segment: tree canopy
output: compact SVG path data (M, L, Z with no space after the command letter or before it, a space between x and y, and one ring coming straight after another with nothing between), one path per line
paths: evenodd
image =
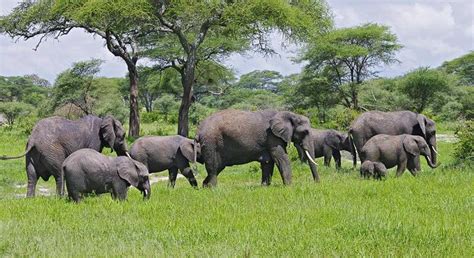
M339 93L339 97L343 100L343 104L351 108L359 109L358 98L358 89L360 84L365 80L372 77L378 73L376 69L383 65L388 65L398 61L395 57L398 50L402 47L398 42L396 35L390 32L389 27L376 24L371 23L353 27L333 30L318 38L314 39L306 50L304 50L299 60L308 62L304 69L307 74L313 74L318 77L323 77L327 79Z

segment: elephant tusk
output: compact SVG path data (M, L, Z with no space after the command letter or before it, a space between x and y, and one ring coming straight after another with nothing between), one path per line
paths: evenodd
M308 158L310 161L312 163L317 166L318 166L318 165L311 156L307 150L305 150L305 153Z
M439 156L441 156L436 149L432 146L431 145L432 150Z
M127 157L130 157L128 158L132 159L129 153L127 152L125 152Z
M146 188L144 191L145 196L148 196L148 190Z

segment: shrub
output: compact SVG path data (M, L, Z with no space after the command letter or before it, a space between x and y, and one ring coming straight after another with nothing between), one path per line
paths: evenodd
M471 121L466 121L456 133L456 134L459 139L455 146L454 156L457 164L468 166L474 166L474 121L470 120Z
M32 112L34 107L30 105L22 102L1 102L0 105L0 113L4 114L8 124L13 125L16 119L22 116L26 116Z

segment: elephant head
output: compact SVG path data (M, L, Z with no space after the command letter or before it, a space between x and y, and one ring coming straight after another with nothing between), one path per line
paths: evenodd
M127 146L125 140L125 131L121 124L118 120L111 116L107 116L103 118L100 126L100 137L102 142L102 146L107 146L111 148L116 151L118 156L127 155Z
M313 177L314 181L319 181L319 176L317 172L316 163L314 160L315 155L314 152L314 145L311 132L311 127L309 119L307 117L295 114L291 112L283 111L277 113L270 121L270 128L272 133L276 136L282 139L286 144L293 142L297 146L302 149L302 152L310 162L309 163Z
M150 198L151 192L151 188L149 180L149 174L148 170L145 165L128 157L117 157L116 162L117 172L119 177L138 189L143 193L144 198Z
M203 163L203 161L201 155L201 151L200 144L194 141L190 140L182 140L179 149L182 154L189 162L194 163L196 162Z
M361 164L360 172L361 176L365 177L366 178L373 177L376 179L381 179L386 176L386 172L387 170L384 164L380 162L375 162L367 160Z
M433 164L436 165L437 163L437 153L438 155L436 148L436 126L434 121L421 114L418 114L417 117L418 124L421 132L422 137L425 139L428 144L430 151L430 155L429 155Z
M413 157L420 155L422 155L425 157L428 164L431 168L436 168L437 166L431 159L430 157L431 153L429 145L426 143L425 139L419 136L406 135L403 139L403 146L406 152L412 156Z

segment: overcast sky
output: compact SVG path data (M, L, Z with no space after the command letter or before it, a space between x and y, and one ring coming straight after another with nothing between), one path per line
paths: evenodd
M399 38L400 43L405 47L397 54L401 64L381 68L381 75L388 76L400 75L419 66L437 67L444 61L463 55L474 49L474 0L454 0L450 1L434 0L327 0L334 14L336 27L346 27L358 25L369 22L374 22L390 26L392 30ZM95 39L89 34L76 30L58 40L50 39L42 44L36 52L32 50L36 44L37 40L15 42L6 36L0 35L0 75L7 76L30 74L36 74L53 82L58 73L70 67L73 62L97 58L107 61L103 64L101 75L112 77L120 77L126 75L126 66L119 58L115 57L106 50L101 39ZM273 44L279 54L269 59L256 54L248 54L244 56L236 55L232 56L225 62L239 74L247 73L253 70L275 70L285 75L300 72L302 64L294 64L290 59L295 53L295 45L284 49L280 47L282 39L277 35L273 35ZM0 0L0 15L8 14L18 1L14 0Z

